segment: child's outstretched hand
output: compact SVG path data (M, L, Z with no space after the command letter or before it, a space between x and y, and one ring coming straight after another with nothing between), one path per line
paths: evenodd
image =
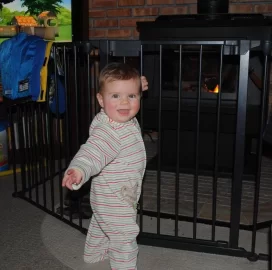
M142 91L144 91L148 90L148 82L145 76L141 76Z
M65 173L64 177L62 181L62 185L63 187L67 187L68 189L73 190L72 184L78 185L82 180L82 175L81 171L80 171L76 169L70 169Z

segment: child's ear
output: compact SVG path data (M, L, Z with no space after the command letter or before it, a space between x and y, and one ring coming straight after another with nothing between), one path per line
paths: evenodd
M101 94L99 93L98 92L96 96L98 101L98 102L101 108L105 107L104 106L103 102L103 98Z

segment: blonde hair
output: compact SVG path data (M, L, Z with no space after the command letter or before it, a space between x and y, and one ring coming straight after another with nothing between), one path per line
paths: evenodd
M101 71L99 77L99 92L101 93L103 90L106 83L119 80L128 80L132 79L137 80L139 81L139 85L140 87L140 75L138 71L130 66L124 63L112 62L105 66Z

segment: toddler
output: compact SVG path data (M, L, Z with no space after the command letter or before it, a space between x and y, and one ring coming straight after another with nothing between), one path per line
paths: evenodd
M76 191L93 175L90 196L90 201L93 212L85 244L84 257L85 262L94 263L109 258L112 270L137 270L137 261L138 249L136 238L139 232L139 228L136 222L137 205L141 192L142 182L146 165L146 153L138 121L135 117L140 108L141 90L141 83L143 91L147 89L147 82L145 78L140 76L137 70L123 63L110 63L100 72L99 81L99 91L97 98L102 110L96 115L91 124L87 142L83 144L71 162L63 177L62 186Z

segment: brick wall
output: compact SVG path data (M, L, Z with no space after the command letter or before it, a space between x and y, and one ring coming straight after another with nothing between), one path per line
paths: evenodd
M138 39L138 33L136 29L136 21L153 21L158 15L177 14L195 14L197 10L196 5L197 0L89 0L89 10L90 26L89 35L90 39L94 38L125 39ZM230 6L229 11L232 13L272 13L272 1L262 0L230 0Z

